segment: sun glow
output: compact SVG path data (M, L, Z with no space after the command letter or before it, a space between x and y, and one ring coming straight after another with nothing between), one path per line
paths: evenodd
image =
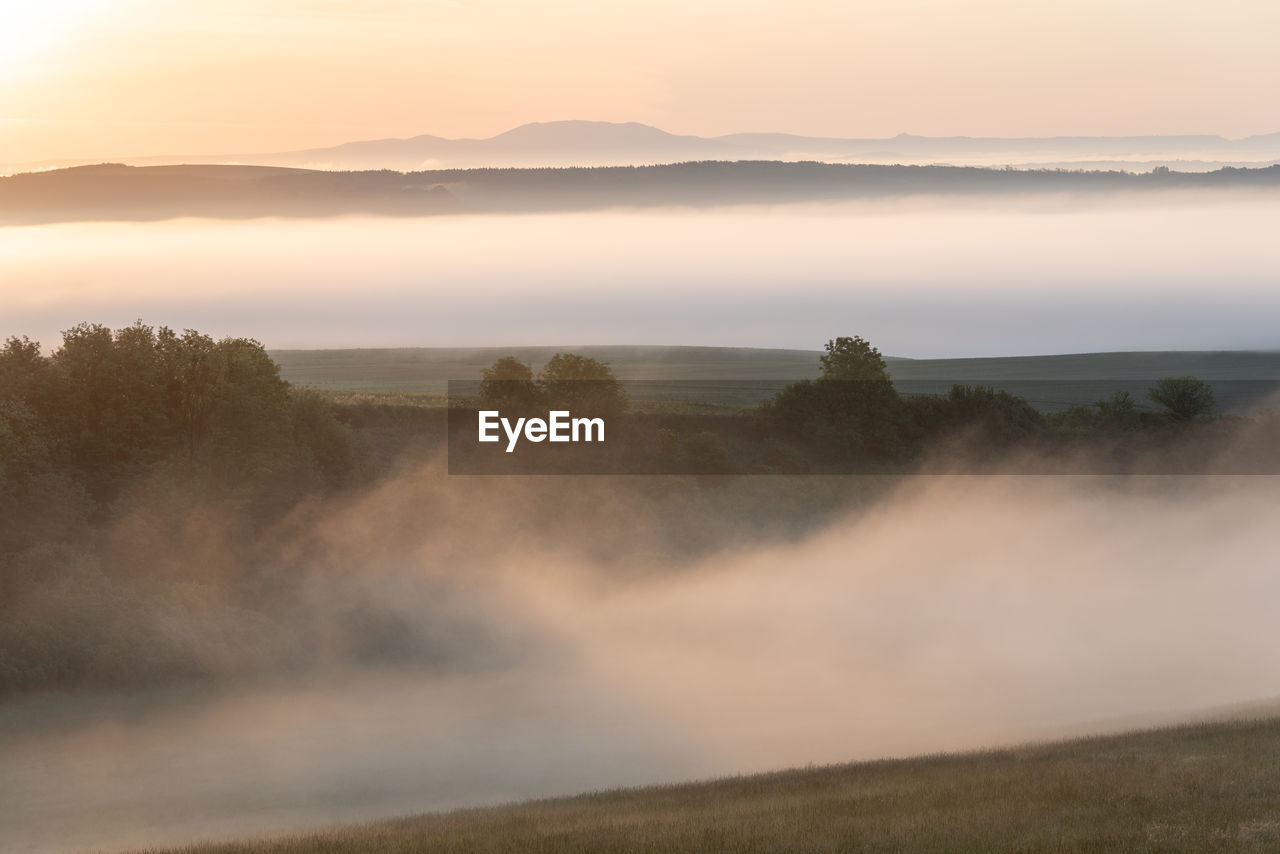
M0 84L25 76L34 63L39 63L51 49L57 47L77 31L89 13L108 5L102 0L42 0L33 3L28 0L8 0L0 13Z
M1075 136L1207 133L1237 138L1277 131L1265 108L1280 98L1280 60L1268 36L1280 27L1280 5L1271 0L1233 0L1230 13L1194 0L1046 0L1037 4L1016 0L725 0L594 3L579 0L300 0L0 0L0 167L48 161L89 162L159 155L228 155L325 147L348 141L420 135L488 137L528 122L570 119L641 122L675 133L709 136L750 131L780 131L809 136L889 138L903 132L926 136Z

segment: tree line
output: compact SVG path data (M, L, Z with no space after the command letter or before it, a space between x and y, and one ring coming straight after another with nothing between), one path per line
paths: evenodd
M351 478L356 463L348 431L315 393L296 390L287 383L260 343L246 338L215 339L190 329L180 333L165 327L155 328L139 323L114 331L100 324L82 324L64 332L61 346L45 357L38 343L25 338L9 338L0 351L0 508L8 515L35 512L28 499L33 491L60 494L72 504L88 503L97 514L110 505L129 483L162 468L176 469L214 493L247 494L268 483L281 503L308 491L338 486ZM11 523L2 528L10 537L19 535Z
M298 592L321 572L320 589L344 589L342 571L298 546L314 534L316 512L410 454L434 455L447 437L444 409L359 404L341 405L285 382L260 342L137 324L119 330L88 322L68 330L51 354L27 338L9 338L0 349L0 692L48 687L142 684L305 665L322 645L339 656L387 656L430 647L410 623L352 592L312 614ZM576 415L611 415L609 447L590 446L591 463L609 464L611 454L634 455L627 470L705 474L838 469L846 461L866 462L885 471L909 472L925 451L960 433L971 437L970 447L997 455L1039 436L1076 435L1093 444L1112 436L1180 435L1213 425L1211 389L1194 378L1165 378L1150 390L1162 413L1140 411L1126 394L1066 413L1043 415L1021 398L988 387L957 385L946 396L899 396L878 350L858 336L828 341L818 379L794 383L757 409L731 414L648 412L632 404L609 365L574 353L558 353L537 371L513 358L500 359L482 373L480 404L501 410L569 409ZM673 479L632 497L660 520L642 539L668 535L683 548L752 536L770 521L816 519L835 508L836 484L827 493L813 487L777 494L767 483L746 484L702 518L687 511L706 483ZM562 523L560 508L576 491L547 478L527 512L534 528ZM421 521L443 547L474 548L425 511ZM602 504L589 533L611 525L633 530ZM451 494L455 484L440 482L440 494Z
M1215 406L1212 388L1205 381L1189 376L1160 378L1148 392L1150 399L1161 407L1161 412L1141 412L1129 392L1119 392L1091 407L1076 406L1062 413L1042 414L1022 397L985 385L955 384L946 395L900 396L895 389L881 352L860 336L829 339L820 358L822 372L819 379L794 383L762 407L762 413L779 428L820 438L851 453L900 460L920 452L922 444L946 434L968 433L982 450L997 451L1039 434L1067 433L1105 435L1125 430L1160 429L1213 419Z
M998 456L1016 447L1067 441L1102 444L1120 435L1137 443L1181 434L1180 428L1215 420L1212 387L1191 376L1160 378L1148 392L1161 411L1141 411L1129 392L1118 392L1092 407L1076 406L1061 413L1043 414L1022 397L986 385L956 384L944 395L899 395L880 350L858 335L829 339L820 358L821 374L817 379L796 381L754 409L734 417L633 413L613 433L628 431L625 446L606 458L594 450L578 465L585 472L598 463L629 471L723 473L762 471L838 471L850 465L884 471L907 471L927 453L949 443L950 452L968 459ZM588 389L608 399L596 405L615 414L626 410L626 391L606 364L571 354L557 354L536 378L531 367L512 357L501 358L484 371L480 392L480 405L503 411L581 405ZM572 452L542 450L542 459L555 466L555 455Z

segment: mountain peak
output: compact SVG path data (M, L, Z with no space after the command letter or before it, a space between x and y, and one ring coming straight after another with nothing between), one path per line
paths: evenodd
M424 133L407 139L379 139L350 142L328 148L266 154L227 156L148 157L129 160L134 165L165 163L226 163L350 170L387 168L403 171L500 167L630 166L713 160L796 160L844 163L950 163L960 165L1019 165L1030 168L1149 169L1159 165L1202 172L1223 166L1263 166L1280 161L1280 134L1265 134L1234 141L1210 136L1004 138L918 136L904 131L891 138L850 139L767 133L733 134L711 138L671 133L645 123L583 120L529 122L488 138L448 138ZM66 166L66 162L48 162L22 166Z
M516 142L527 144L567 145L634 144L649 144L655 141L667 141L680 138L655 127L636 122L617 123L602 121L576 120L527 123L493 137L491 141Z

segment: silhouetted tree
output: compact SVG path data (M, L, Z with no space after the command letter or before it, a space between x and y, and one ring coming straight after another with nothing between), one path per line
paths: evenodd
M38 345L26 339L10 339L0 350L0 470L13 493L15 478L42 475L70 478L103 505L111 503L125 484L163 462L184 464L207 483L237 488L254 480L286 486L282 501L290 500L288 489L318 484L335 485L345 480L353 467L348 437L324 400L294 393L260 343L243 337L214 340L190 329L179 335L164 326L157 330L139 322L115 331L100 324L82 323L64 332L61 346L49 357L42 356Z
M592 358L570 353L557 353L546 364L540 374L539 381L546 402L550 405L593 416L617 415L625 411L628 405L628 396L624 388L608 365Z
M526 364L511 356L499 358L492 366L483 370L479 393L482 403L486 407L501 410L524 410L533 408L540 402L541 390L534 378L532 369Z
M886 365L879 351L863 338L856 336L829 340L820 359L823 375L816 381L805 380L789 385L762 410L788 431L817 442L832 451L855 456L896 457L904 452L901 401L890 380Z
M851 337L838 337L827 342L824 353L820 358L823 379L850 381L889 381L890 377L880 351L858 335Z
M1136 407L1136 403L1129 392L1124 390L1120 390L1113 393L1110 399L1097 402L1098 415L1103 423L1110 427L1132 427L1137 425L1139 421L1139 415Z
M1040 427L1044 417L1023 398L991 387L955 384L948 394L946 412L950 425L979 430L988 444L1001 445L1027 437Z
M1214 397L1211 387L1205 382L1192 376L1160 378L1154 388L1149 389L1148 395L1155 402L1166 408L1171 417L1179 421L1188 421L1197 417L1211 414L1214 407Z

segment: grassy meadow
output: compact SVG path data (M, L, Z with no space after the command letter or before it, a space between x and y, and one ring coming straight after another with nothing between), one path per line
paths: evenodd
M697 783L605 792L491 808L401 818L305 835L172 849L190 854L254 854L446 852L904 851L930 852L1123 851L1276 851L1280 845L1280 717L1189 725L970 753L800 769Z
M537 369L558 351L571 351L608 363L627 389L637 408L651 410L674 406L751 408L776 394L792 381L818 377L820 351L716 347L616 346L569 347L340 349L336 350L270 350L284 380L321 391L339 403L366 401L420 406L445 405L448 380L478 380L482 370L503 356L514 356ZM956 359L885 358L896 388L903 394L946 394L954 383L989 385L1026 399L1033 407L1050 413L1076 405L1090 406L1120 391L1128 391L1142 408L1152 408L1145 395L1157 377L1194 375L1211 383L1221 412L1246 411L1280 385L1280 352L1173 351L1169 352L1127 352Z

